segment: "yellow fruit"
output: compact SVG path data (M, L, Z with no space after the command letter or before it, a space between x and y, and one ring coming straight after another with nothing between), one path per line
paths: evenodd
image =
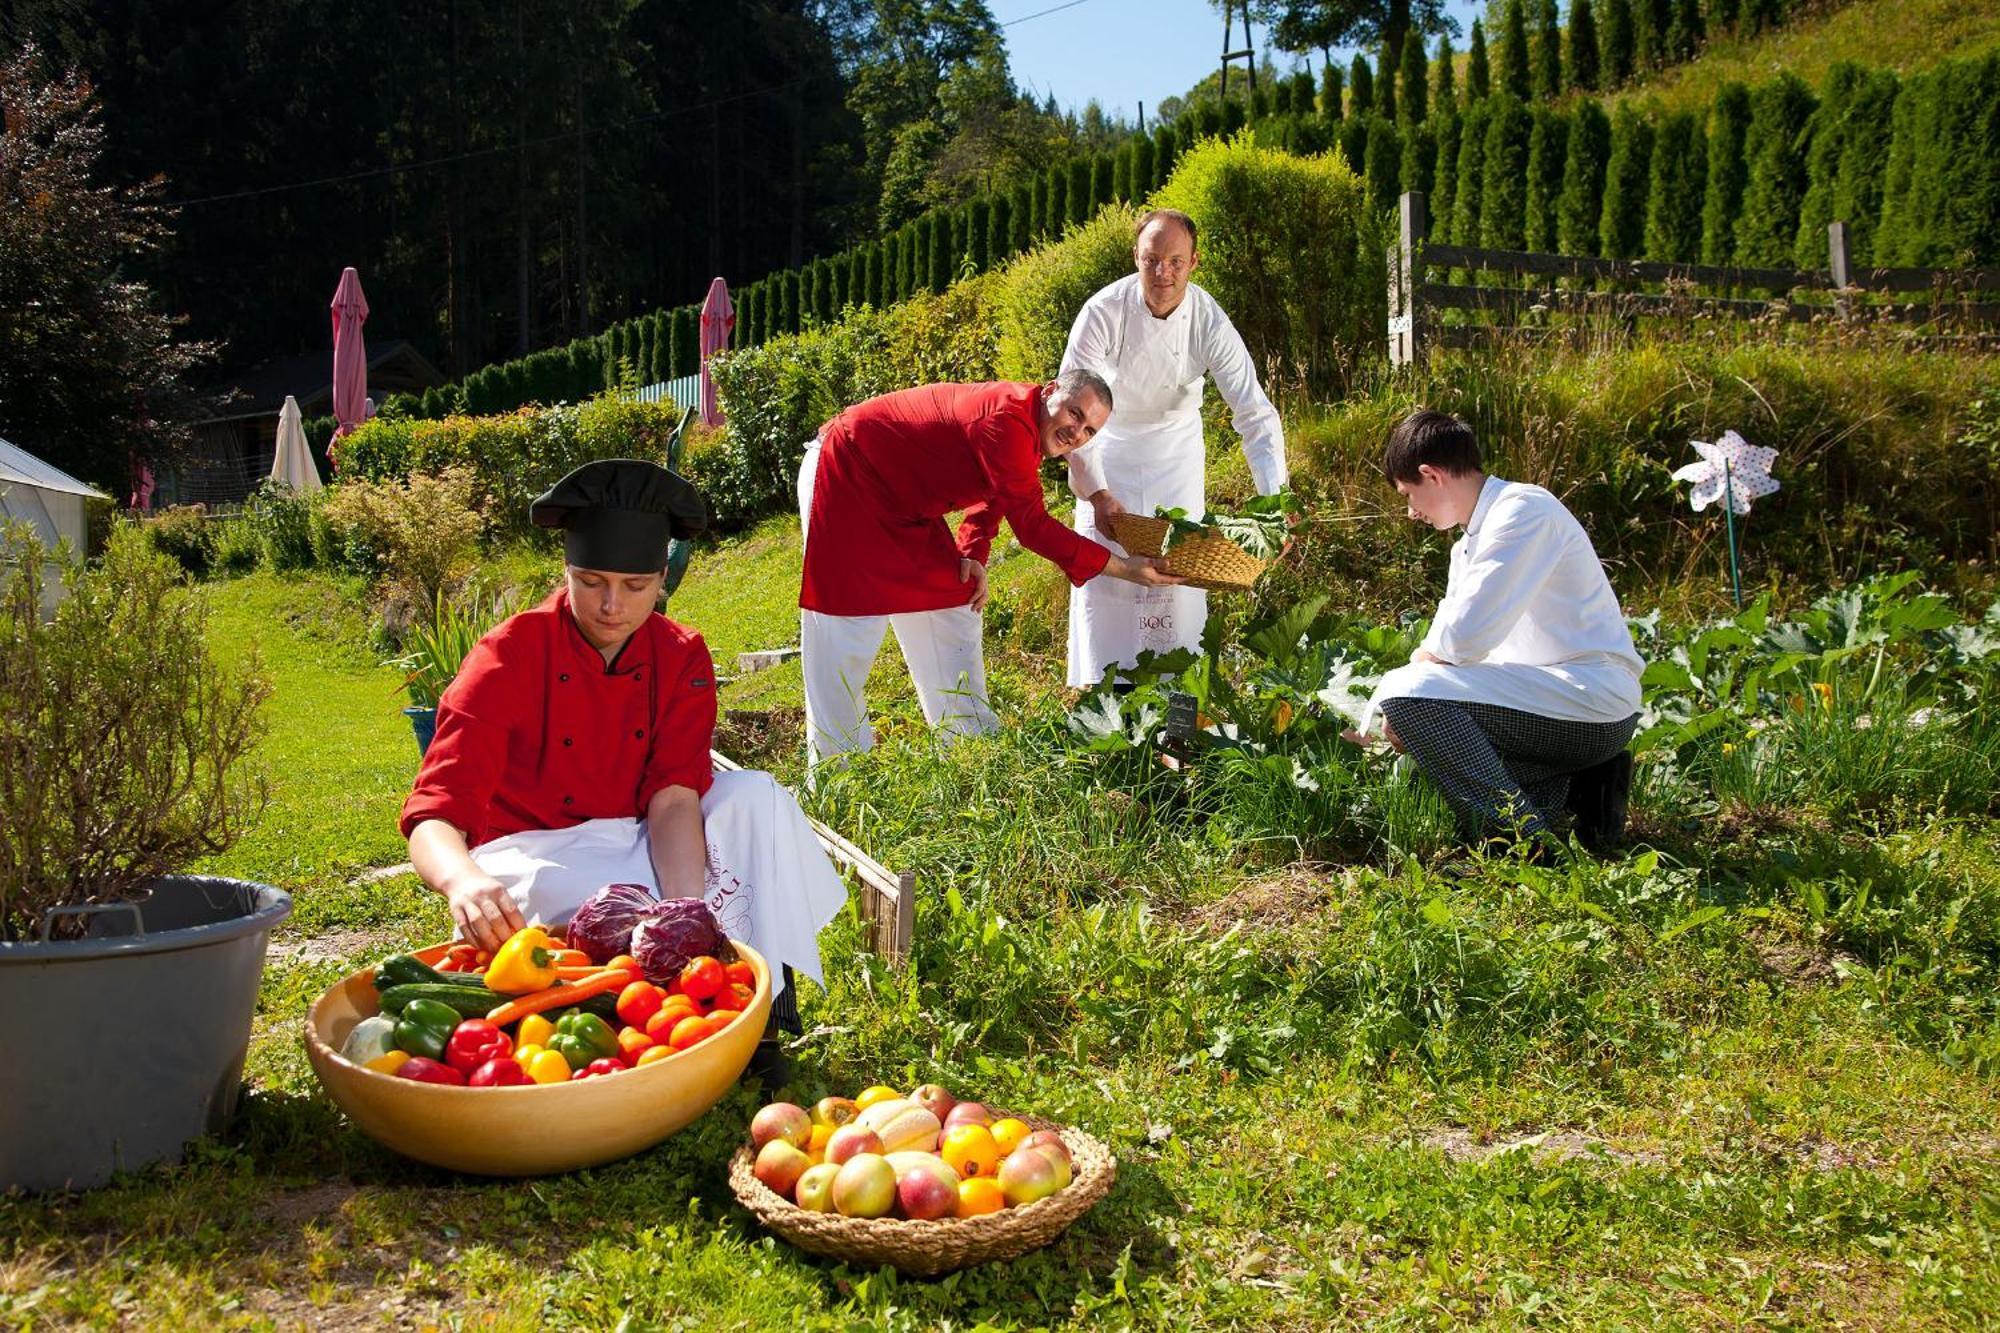
M902 1095L894 1089L884 1085L875 1085L863 1091L854 1099L857 1107L864 1110L878 1102L899 1099Z
M990 1127L990 1133L997 1145L1000 1155L1004 1157L1010 1154L1033 1132L1031 1127L1017 1118L1009 1117L997 1122Z
M1000 1153L998 1144L987 1127L975 1124L965 1124L954 1128L945 1135L940 1154L945 1162L963 1178L990 1177L997 1171Z
M1001 1211L1006 1205L1005 1196L997 1182L985 1175L963 1180L958 1187L959 1197L955 1215L960 1218L969 1217Z
M807 1147L809 1153L823 1153L828 1141L831 1137L835 1127L831 1124L819 1123L813 1125L810 1138Z
M544 1049L555 1032L554 1024L539 1013L523 1018L518 1025L516 1039L516 1047L532 1046ZM521 1061L524 1067L527 1062Z

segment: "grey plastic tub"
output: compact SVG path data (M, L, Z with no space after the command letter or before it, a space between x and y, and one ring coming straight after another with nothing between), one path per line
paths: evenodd
M115 1173L178 1157L190 1140L223 1127L238 1106L242 1073L270 930L291 913L291 897L280 889L232 879L180 875L162 880L145 903L90 908L88 936L74 941L0 943L0 1019L16 1047L11 1059L0 1060L0 1189L82 1189L105 1183Z

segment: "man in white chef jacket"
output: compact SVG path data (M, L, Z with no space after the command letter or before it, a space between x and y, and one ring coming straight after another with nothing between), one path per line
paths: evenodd
M1350 740L1365 743L1379 737L1410 756L1449 800L1467 837L1536 837L1566 808L1576 815L1575 833L1590 847L1614 842L1622 832L1632 764L1625 749L1637 724L1642 666L1620 608L1588 536L1560 500L1542 487L1487 476L1471 427L1439 411L1418 411L1394 427L1385 450L1384 473L1407 502L1409 516L1444 531L1463 525L1464 534L1452 547L1447 588L1426 636L1409 664L1385 674Z
M1140 219L1134 246L1135 273L1113 282L1088 299L1073 324L1060 368L1093 370L1113 387L1116 409L1093 441L1069 455L1070 487L1080 500L1074 525L1080 534L1123 552L1109 535L1109 516L1126 511L1150 517L1158 507L1179 507L1192 516L1206 513L1204 444L1200 411L1205 377L1212 377L1232 413L1258 493L1274 494L1286 485L1287 473L1282 426L1240 335L1212 296L1190 280L1198 264L1196 223L1180 211L1157 208ZM1067 683L1077 688L1095 686L1108 670L1133 666L1139 651L1198 647L1206 617L1206 592L1192 587L1143 587L1100 575L1071 592Z

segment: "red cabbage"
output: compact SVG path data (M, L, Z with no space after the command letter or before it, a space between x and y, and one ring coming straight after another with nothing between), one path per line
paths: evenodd
M566 937L568 946L585 952L594 963L602 964L619 955L631 953L634 932L644 912L661 905L650 889L643 885L627 883L613 883L602 888L581 906L567 926Z
M703 956L724 957L729 952L727 942L708 904L700 898L677 898L651 904L644 910L631 938L630 952L651 982L663 985L673 980L690 960Z

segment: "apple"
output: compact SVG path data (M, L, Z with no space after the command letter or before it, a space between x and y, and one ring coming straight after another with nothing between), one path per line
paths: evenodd
M848 1124L834 1130L826 1145L825 1161L838 1166L861 1154L881 1154L886 1150L881 1138L872 1128L859 1124Z
M771 1141L780 1139L799 1149L806 1149L812 1134L812 1121L804 1109L792 1103L777 1102L767 1105L757 1112L751 1123L750 1132L753 1145L760 1150Z
M872 1129L877 1133L888 1151L910 1150L933 1151L937 1146L941 1126L936 1117L914 1101L899 1098L882 1101L865 1108L856 1123Z
M862 1153L849 1159L839 1167L831 1186L831 1197L835 1208L842 1216L872 1218L886 1216L897 1201L897 1184L895 1170L883 1156L873 1153Z
M833 1182L840 1170L839 1164L822 1163L807 1170L799 1179L796 1186L796 1202L801 1209L817 1212L830 1212L834 1210L831 1191Z
M957 1099L941 1085L931 1083L918 1086L911 1094L911 1099L926 1109L942 1123L957 1103Z
M1063 1187L1068 1173L1066 1165L1059 1165L1059 1159L1042 1149L1031 1149L1024 1146L1003 1159L996 1179L1009 1204L1017 1207L1032 1203L1053 1194Z
M797 1183L810 1166L808 1156L797 1147L782 1139L773 1139L765 1144L758 1154L753 1169L754 1176L768 1188L782 1197L791 1198Z
M852 1099L838 1096L827 1096L815 1103L810 1114L813 1122L836 1128L850 1123L859 1115L860 1109Z
M943 1119L943 1128L946 1132L963 1124L978 1124L990 1128L996 1118L983 1104L975 1102L957 1102Z
M957 1208L959 1178L949 1165L930 1153L912 1151L889 1154L886 1159L896 1173L898 1203L904 1216L914 1220L930 1220L951 1215Z
M1038 1130L1027 1137L1021 1146L1026 1147L1037 1147L1059 1154L1064 1162L1073 1168L1073 1154L1058 1132L1053 1130Z

